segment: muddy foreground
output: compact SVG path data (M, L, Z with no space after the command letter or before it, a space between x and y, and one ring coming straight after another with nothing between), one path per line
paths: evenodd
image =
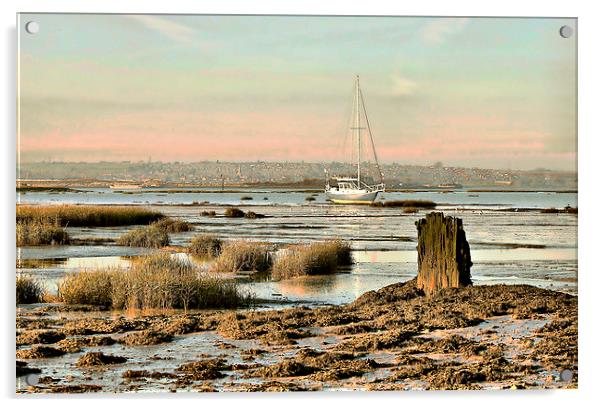
M307 391L337 389L377 390L433 389L498 389L577 388L577 297L530 286L475 286L458 289L446 289L431 297L425 297L412 280L366 293L349 305L318 308L301 307L271 311L213 311L127 315L85 307L66 307L60 304L42 305L19 309L17 321L17 392L127 392L150 391ZM567 368L573 373L571 380L561 380L559 373Z

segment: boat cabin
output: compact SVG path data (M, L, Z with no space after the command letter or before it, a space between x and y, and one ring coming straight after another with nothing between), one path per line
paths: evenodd
M352 191L356 191L362 189L362 186L358 183L356 178L333 178L327 183L331 188L343 192Z

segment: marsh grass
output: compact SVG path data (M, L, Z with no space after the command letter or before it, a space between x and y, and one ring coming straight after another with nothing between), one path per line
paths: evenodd
M432 208L436 207L436 203L432 201L424 200L393 200L389 201L377 201L372 203L371 206L376 207L401 207L422 208Z
M75 226L92 227L136 225L141 225L148 224L163 218L163 214L159 212L139 207L113 206L58 205L39 206L29 205L17 205L16 210L16 220L26 222L43 219L50 219L54 220L61 226Z
M204 235L198 235L193 238L190 245L188 249L189 253L200 257L207 258L213 258L219 256L221 252L222 246L222 241L214 235L202 234Z
M225 272L234 273L242 271L249 271L264 272L269 270L272 264L272 256L268 247L256 242L241 240L230 242L223 245L219 256L210 271L219 272Z
M206 217L214 217L216 216L216 212L213 210L205 210L200 212L200 215Z
M252 211L249 211L245 213L244 217L248 219L256 219L265 218L265 215L256 213Z
M253 219L264 218L265 216L266 215L256 213L252 211L245 212L237 208L233 207L231 208L227 208L224 213L225 218L226 217L233 218L241 218L243 217L249 219Z
M82 304L97 305L117 309L180 309L233 308L251 305L255 299L252 295L241 292L236 282L232 280L227 280L201 274L196 266L187 261L175 258L166 253L146 256L134 262L129 270L123 269L108 269L68 274L59 286L59 298L67 304Z
M578 208L575 208L568 206L564 208L545 208L540 211L541 213L550 214L557 214L562 213L577 214L578 212Z
M330 241L301 245L286 249L280 255L276 257L272 270L272 277L277 280L297 277L307 275L317 275L330 274L336 272L339 266L352 265L351 248L349 244L340 240L332 240Z
M352 255L351 246L349 243L339 239L333 239L325 242L326 249L336 253L338 265L341 266L351 266L353 263L353 259Z
M18 276L16 279L16 304L29 304L42 302L45 294L45 291L42 285L36 280L30 277Z
M60 300L68 304L80 304L110 307L113 302L113 292L115 288L115 283L118 279L119 269L103 269L101 270L93 270L67 274L58 286L58 296Z
M17 186L16 189L17 192L85 192L83 191L66 187L50 186L20 186L22 187Z
M164 229L153 224L148 226L136 228L126 233L118 238L117 244L123 246L153 248L159 248L168 246L170 241L168 233Z
M234 218L240 218L244 217L245 213L241 210L235 207L230 207L225 210L224 215L225 217Z
M185 232L193 230L193 228L191 224L187 222L180 219L176 219L167 217L161 219L151 224L151 225L159 228L163 230L167 233L176 233Z
M53 245L60 245L69 244L69 235L56 219L52 220L47 218L40 218L27 221L23 220L16 222L16 246Z

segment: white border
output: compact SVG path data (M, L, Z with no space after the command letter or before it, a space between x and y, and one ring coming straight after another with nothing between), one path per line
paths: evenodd
M596 256L601 239L595 234L601 230L600 216L595 213L596 198L602 172L600 168L601 108L600 101L600 46L602 18L593 1L557 1L535 2L508 0L494 2L470 0L405 2L340 0L334 1L307 0L288 3L282 0L218 1L171 0L167 1L99 0L56 0L51 1L7 0L0 3L3 34L2 72L3 94L0 100L4 130L2 190L4 194L2 217L2 242L4 310L2 314L3 330L2 340L5 357L2 368L4 397L20 404L46 403L52 401L80 406L82 396L43 398L14 396L14 310L11 299L14 299L14 199L15 161L16 39L15 30L16 12L67 12L245 14L312 14L407 15L507 16L579 17L579 285L580 336L579 341L579 391L472 392L384 393L337 393L266 395L262 394L192 395L187 396L164 394L154 396L87 396L85 404L102 405L111 397L111 403L126 404L132 399L157 399L158 403L191 401L195 403L215 403L230 405L273 405L302 406L308 403L359 404L381 402L393 405L421 403L453 405L480 404L496 405L544 403L550 405L587 404L601 398L596 392L599 385L600 352L598 348L601 305L599 299L601 266Z

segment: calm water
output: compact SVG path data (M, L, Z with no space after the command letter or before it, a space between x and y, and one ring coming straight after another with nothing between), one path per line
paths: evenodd
M313 193L291 190L281 191L264 189L236 188L237 192L223 192L218 188L170 188L169 191L184 191L179 193L168 193L166 189L150 188L142 190L119 191L106 188L78 188L81 192L37 192L17 193L18 203L66 203L75 204L79 203L92 204L140 204L155 205L160 204L175 205L190 204L194 202L227 205L290 205L305 205L307 197L311 196L315 198L314 204L328 204L324 193ZM488 207L493 208L539 208L577 206L577 193L536 192L488 192L484 193L463 191L446 192L442 191L405 193L399 192L386 192L380 195L381 199L391 200L402 199L419 199L430 200L453 207L470 208ZM240 200L244 197L251 197L251 200ZM196 190L200 192L183 192Z
M20 203L142 204L193 223L195 231L171 235L172 245L185 246L196 233L213 233L225 239L245 239L278 243L306 242L338 237L353 242L355 265L335 275L306 277L279 282L242 282L245 288L255 292L259 298L301 300L316 303L345 303L353 300L365 292L414 277L416 273L416 231L414 222L425 215L425 211L409 215L396 208L381 208L328 205L320 193L310 205L305 200L309 193L248 190L243 193L118 193L108 189L87 189L87 193L26 193L19 196ZM535 208L577 206L577 195L570 193L451 193L426 192L422 193L385 193L386 199L427 199L443 204L438 209L463 219L474 262L472 273L475 284L510 284L525 283L572 293L577 290L577 216L568 214L542 214L537 211L515 212L507 208ZM111 246L64 246L60 247L26 247L17 250L19 272L38 276L52 291L65 273L108 266L127 267L132 257L144 254L149 250ZM73 238L118 237L132 227L110 228L67 228ZM224 204L236 204L243 210L251 209L267 216L262 219L232 219L221 217ZM219 216L212 218L200 216L201 210L215 210ZM210 202L200 206L179 206L194 202ZM241 196L253 196L251 200L240 201Z

